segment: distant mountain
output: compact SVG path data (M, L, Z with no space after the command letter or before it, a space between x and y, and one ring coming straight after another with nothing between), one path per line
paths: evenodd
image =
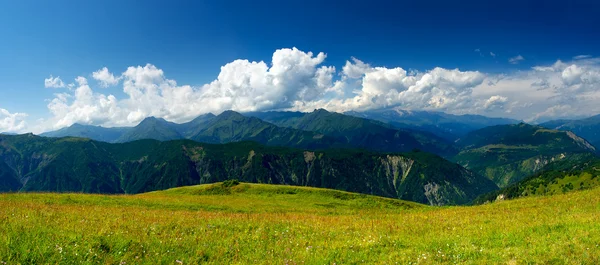
M350 147L343 140L317 133L289 128L279 127L275 125L254 117L247 117L239 113L232 111L226 111L200 126L196 127L197 133L189 138L198 142L213 143L226 143L244 141L253 141L267 145L274 146L283 146L314 149L330 148L334 147Z
M456 142L464 149L452 160L471 170L487 177L492 180L500 187L505 187L539 171L550 162L568 158L575 154L588 153L595 153L596 149L590 143L570 132L551 130L538 126L521 123L516 125L502 125L487 127L470 133Z
M188 139L196 135L207 126L207 122L208 123L216 117L213 113L208 113L199 116L191 121L186 123L180 124L174 128L185 138Z
M406 152L414 149L418 149L444 156L454 155L458 151L451 142L435 135L431 133L407 129L400 129L394 128L382 122L333 112L329 112L323 109L319 109L311 113L283 112L250 113L245 115L251 115L262 118L277 125L301 130L317 132L330 136L343 139L352 146L376 151L389 152Z
M241 113L245 116L251 117L255 117L281 127L293 127L298 121L308 113L301 112L281 111L267 111L265 112L253 112Z
M588 118L576 120L555 120L546 122L539 125L550 129L554 129L567 131L571 131L577 135L583 137L595 146L600 146L600 115L596 115Z
M162 141L175 140L184 138L176 128L180 125L173 123L169 122L161 118L148 117L139 124L133 128L129 129L120 137L115 141L121 143L145 139L152 139Z
M41 136L50 137L68 137L66 136L87 138L99 141L110 142L114 142L118 140L130 128L126 127L118 127L108 128L97 126L77 124L77 123L69 127L63 128L59 130L45 133L41 134Z
M277 112L257 113L242 115L233 111L226 111L217 116L210 114L203 115L187 123L177 124L153 117L147 118L138 125L132 128L119 128L118 132L113 128L106 128L91 126L85 126L86 130L95 133L80 133L79 124L58 131L42 134L49 137L68 136L84 137L96 140L110 142L127 142L144 139L153 139L163 141L181 139L190 139L201 142L212 143L225 143L241 141L253 141L272 146L283 146L314 149L352 147L363 148L375 151L390 152L404 152L418 149L449 157L458 151L451 142L428 132L416 131L408 129L396 129L382 122L319 110L312 113L286 112ZM262 117L266 120L261 119L254 116Z
M390 124L396 128L407 128L420 130L429 132L452 141L457 139L472 131L486 127L497 125L516 124L520 122L516 120L504 118L492 118L479 115L454 115L441 112L427 111L420 111L404 110L396 107L384 109L359 112L351 111L343 114L375 120Z
M520 197L546 195L561 194L577 190L589 189L600 186L600 159L594 155L586 154L572 155L569 159L564 159L551 163L544 167L541 171L505 188L482 195L475 200L477 204L505 199L511 199Z
M268 147L251 142L243 142L221 145L206 144L187 140L161 142L154 140L143 140L119 144L112 144L81 138L48 138L28 134L13 136L0 135L0 191L36 191L106 193L137 193L180 186L217 182L229 179L238 179L245 182L281 184L321 187L392 197L435 205L460 204L469 202L479 195L498 189L494 183L485 178L437 156L423 152L415 152L403 154L380 154L354 150L313 152L281 147Z

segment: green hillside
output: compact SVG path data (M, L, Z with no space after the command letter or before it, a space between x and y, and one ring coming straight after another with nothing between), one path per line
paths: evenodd
M574 154L587 153L595 153L596 149L586 141L572 133L548 129L523 123L516 125L502 125L489 127L469 133L456 143L464 149L452 160L475 172L485 176L492 180L500 187L505 187L537 172L550 163L557 160L568 159Z
M388 154L372 153L360 150L340 149L314 152L280 147L268 147L252 142L244 142L221 145L205 144L187 140L162 142L154 140L147 140L118 144L112 144L79 138L47 138L30 135L0 136L0 158L5 164L2 183L14 183L15 178L21 184L19 191L47 191L101 193L138 193L174 187L236 179L247 182L297 185L329 188L397 198L435 205L468 203L479 195L495 190L497 186L487 179L437 156L423 152Z
M194 186L136 195L39 194L35 193L0 194L0 262L8 264L396 264L600 264L600 218L598 189L551 196L520 199L468 207L431 207L403 201L324 189L271 185L219 183L210 185Z
M479 197L475 200L475 203L491 202L500 199L511 199L521 197L561 194L579 190L591 189L600 186L600 158L587 154L573 155L568 159L559 160L544 167L542 171L526 178L521 181L508 186L500 190L494 191Z

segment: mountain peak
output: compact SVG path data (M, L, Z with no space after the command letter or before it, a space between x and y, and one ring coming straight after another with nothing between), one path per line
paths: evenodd
M312 112L322 114L327 113L331 113L325 109L321 108L317 109L316 109Z
M147 117L139 123L141 124L139 125L143 124L147 124L145 123L152 124L160 122L163 123L163 122L167 122L166 120L162 118L158 118L154 116L151 116Z
M221 113L221 114L216 117L218 117L222 119L236 118L241 117L246 117L241 114L235 111L231 110L227 110Z
M68 127L73 128L78 128L85 127L85 125L78 123L74 123L70 126Z

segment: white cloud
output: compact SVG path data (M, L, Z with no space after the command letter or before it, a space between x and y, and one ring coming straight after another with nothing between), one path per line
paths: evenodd
M353 57L354 63L347 61L342 73L342 80L355 79L361 78L353 92L354 96L347 98L321 99L315 102L298 102L293 109L307 111L319 107L323 107L333 111L366 110L399 105L404 108L415 109L446 110L454 110L467 107L470 100L471 89L482 82L485 76L481 73L470 71L451 70L440 68L435 68L427 72L410 74L402 68L372 67Z
M584 73L584 69L574 64L573 64L564 69L561 74L561 77L563 81L566 85L572 85L576 84L581 83L582 80L581 77Z
M115 122L115 124L119 124L123 112L118 105L116 98L112 95L106 95L94 93L87 83L87 79L83 77L77 77L76 79L78 86L71 94L67 93L60 93L55 95L55 97L47 106L54 118L47 121L49 129L55 129L69 126L76 122L87 124L103 124Z
M10 113L7 109L0 108L0 132L5 132L16 133L23 132L27 125L24 119L29 115L22 113Z
M65 85L63 81L61 80L59 76L55 77L54 78L51 74L50 77L45 79L44 82L45 89L46 88L61 88L65 87Z
M187 85L178 85L176 81L167 78L162 70L151 64L127 68L121 75L126 98L118 100L114 95L107 95L95 92L90 87L86 79L80 76L76 80L79 86L70 94L59 94L47 105L54 117L45 122L53 129L71 125L75 122L111 126L134 125L146 117L155 116L182 123L206 112L220 113L225 110L250 111L272 109L283 109L292 107L297 102L308 102L321 99L328 94L337 95L344 86L340 81L334 83L335 67L321 65L327 56L323 53L314 54L293 48L274 51L270 67L264 62L251 62L247 60L236 60L223 66L216 80L199 87L194 87Z
M490 56L495 57L496 57L496 54L492 52L490 52Z
M521 55L516 55L518 56L513 57L508 60L509 62L509 63L513 64L517 64L526 59Z
M343 74L348 77L353 79L357 79L362 77L365 73L369 72L372 69L370 65L365 63L361 61L356 58L352 57L352 62L348 61L347 60L345 65L343 68Z
M522 71L511 74L500 79L491 86L483 85L474 89L473 97L478 97L496 95L508 97L506 112L510 113L510 116L530 122L542 121L557 118L577 117L594 115L600 113L600 107L597 103L600 99L600 62L595 58L589 58L566 62L558 60L551 65L534 66L530 71ZM500 110L496 110L499 115Z
M386 67L374 66L355 58L348 60L338 73L335 66L325 64L326 54L306 52L294 48L275 50L270 62L259 61L235 60L222 66L218 75L212 82L199 86L180 84L168 78L163 70L151 64L129 67L117 77L104 68L91 75L103 86L121 82L124 96L120 97L95 91L84 77L77 77L71 90L56 94L48 105L52 117L44 121L37 130L57 129L77 122L107 126L132 126L149 116L161 117L174 122L185 122L209 111L216 114L229 109L238 111L287 110L311 111L317 108L325 108L332 111L364 110L391 107L419 110L435 110L458 114L480 114L509 117L531 121L536 121L568 115L596 114L600 109L600 66L600 59L588 58L565 62L558 60L554 64L536 66L528 70L501 74L488 74L477 71L463 71L456 69L435 68L423 71L408 71L401 67Z
M485 101L483 105L483 109L486 110L491 110L495 108L503 108L505 103L508 101L508 98L503 96L495 95L496 96L492 96L486 100Z
M103 68L97 71L92 73L92 77L99 82L101 86L107 88L105 87L113 86L118 84L120 80L120 78L116 78L111 72L110 73L107 67L103 67Z
M593 56L590 55L578 55L573 57L574 60L578 60L590 58Z

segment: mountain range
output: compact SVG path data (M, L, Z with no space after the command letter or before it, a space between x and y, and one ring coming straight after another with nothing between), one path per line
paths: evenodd
M354 111L346 112L344 114L380 121L391 125L396 128L407 128L420 130L432 133L436 135L452 141L457 139L472 131L489 126L515 124L522 122L517 120L505 118L492 118L479 115L473 115L469 114L463 115L455 115L442 112L406 110L396 107L392 108L388 108L359 112Z
M251 115L245 115L232 111L226 111L217 116L209 114L201 116L187 123L179 124L152 117L147 118L135 127L127 128L106 128L102 127L76 124L70 127L57 131L41 134L47 137L83 137L113 143L121 143L145 139L153 139L161 141L187 139L207 143L225 143L241 141L255 141L266 145L316 149L331 148L361 148L374 151L389 152L405 152L417 149L445 156L454 155L457 151L451 142L427 132L405 129L396 129L383 123L361 118L321 110L317 110L311 113L306 113L297 119L295 113L290 120L287 115L278 122L274 122L269 119L261 119Z
M441 157L424 152L394 153L385 154L349 149L340 150L312 151L283 147L270 147L251 142L243 142L215 145L186 140L165 141L145 140L113 144L75 137L53 138L41 137L30 134L12 136L0 135L0 191L45 191L103 193L138 193L180 186L215 182L233 179L247 182L322 187L404 199L434 205L461 204L467 203L482 194L496 190L497 186L491 181Z
M536 126L514 120L471 115L455 115L438 112L411 111L393 108L374 111L339 113L318 109L310 113L278 111L241 113L226 111L218 115L204 114L189 122L180 124L153 117L146 118L135 127L108 128L75 124L67 128L42 134L46 137L23 136L22 145L9 145L1 154L9 154L11 149L18 154L30 152L28 158L12 158L0 164L0 189L26 191L33 190L76 191L106 193L135 193L184 185L213 182L234 178L250 182L304 185L339 189L411 200L435 205L468 203L476 197L489 199L499 192L514 195L515 187L530 186L524 183L562 163L571 163L576 168L582 157L596 157L597 151L593 143L585 140L593 137L594 117L578 121L554 121ZM210 150L210 155L196 161L198 154L185 151L195 148ZM72 164L68 159L81 159L83 164ZM587 133L588 138L579 136L572 131ZM71 148L79 157L69 157ZM299 162L304 158L320 163ZM71 158L56 161L54 156ZM15 161L32 161L21 165ZM58 154L51 150L63 150Z

